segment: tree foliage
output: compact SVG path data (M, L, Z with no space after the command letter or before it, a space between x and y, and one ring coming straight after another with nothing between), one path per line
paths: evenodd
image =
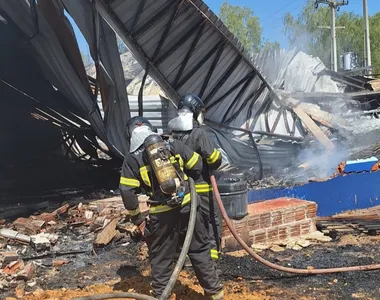
M319 57L329 68L331 59L331 37L330 30L318 28L318 26L330 26L330 11L329 7L325 5L321 5L316 9L314 0L308 0L297 17L293 17L290 13L286 13L283 19L284 25L284 32L288 38L290 47L294 47L314 56ZM345 52L357 52L360 66L362 65L364 54L364 41L363 18L357 14L350 12L341 12L337 11L336 26L344 26L345 28L336 30L337 48L337 57ZM376 71L380 71L380 52L376 51L379 47L380 21L380 13L370 17L370 33L372 56L372 64Z
M250 8L246 7L236 6L228 4L226 1L221 4L220 11L220 19L226 26L242 44L247 52L257 52L263 47L262 32L262 28L260 24L259 19ZM275 44L271 44L266 42L268 48L276 45Z

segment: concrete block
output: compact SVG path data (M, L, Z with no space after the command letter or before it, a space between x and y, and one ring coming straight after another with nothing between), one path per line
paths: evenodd
M45 250L50 249L51 244L48 238L44 236L40 235L33 235L35 236L31 236L31 243L33 247L36 251L41 251Z
M89 210L86 210L85 213L85 218L88 219L92 219L94 215L94 212Z

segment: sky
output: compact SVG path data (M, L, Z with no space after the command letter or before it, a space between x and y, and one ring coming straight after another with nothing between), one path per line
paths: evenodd
M253 10L254 14L258 16L263 30L263 39L272 42L276 41L279 42L282 48L288 49L288 43L283 31L282 17L286 12L290 12L295 17L300 13L301 9L307 0L227 0L228 4L235 5L246 6ZM363 15L362 0L349 0L349 4L340 8L341 11L353 12L362 16ZM224 0L203 0L215 14L219 15L219 9ZM88 48L85 41L78 28L74 24L74 29L81 51L88 52ZM380 0L368 0L368 7L369 15L372 15L380 11Z

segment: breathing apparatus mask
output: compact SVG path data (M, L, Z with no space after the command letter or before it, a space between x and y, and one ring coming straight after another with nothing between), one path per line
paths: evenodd
M193 114L193 118L197 121L199 125L202 125L204 121L205 106L203 102L197 95L193 94L185 94L180 100L178 103L178 116L184 115L183 111L187 110L187 111L192 113Z

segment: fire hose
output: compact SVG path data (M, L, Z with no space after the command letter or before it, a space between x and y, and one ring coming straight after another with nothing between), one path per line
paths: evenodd
M255 259L264 265L270 268L289 273L300 274L307 274L311 275L322 274L326 274L346 272L357 271L362 271L375 270L380 269L380 264L364 265L359 266L343 267L334 268L314 269L299 269L281 266L273 263L263 258L254 252L244 241L239 235L236 231L231 221L228 216L221 199L217 185L216 180L214 176L210 176L211 181L215 198L220 211L225 222L232 234L242 247Z
M194 183L193 179L189 177L190 193L191 198L190 205L190 213L188 226L187 231L181 251L178 260L171 276L166 286L162 295L158 298L138 293L125 292L121 293L107 294L87 296L73 299L71 300L98 300L124 298L129 298L141 300L164 300L168 299L174 286L176 281L183 266L188 252L193 235L195 225L197 210L197 197Z
M254 252L243 240L236 231L232 223L227 214L220 196L215 177L214 176L210 176L214 194L218 207L227 226L234 237L246 252L259 262L268 267L279 271L296 274L305 274L309 275L326 274L357 271L363 271L376 270L380 269L380 264L365 265L344 267L317 269L299 269L281 266L267 260ZM181 253L175 268L162 296L158 299L150 296L134 293L121 293L98 295L76 298L72 300L99 300L117 298L128 298L146 300L163 300L168 298L183 266L187 252L189 248L195 224L196 205L194 205L196 197L195 192L194 181L189 177L191 192L191 209L189 222L189 226Z

